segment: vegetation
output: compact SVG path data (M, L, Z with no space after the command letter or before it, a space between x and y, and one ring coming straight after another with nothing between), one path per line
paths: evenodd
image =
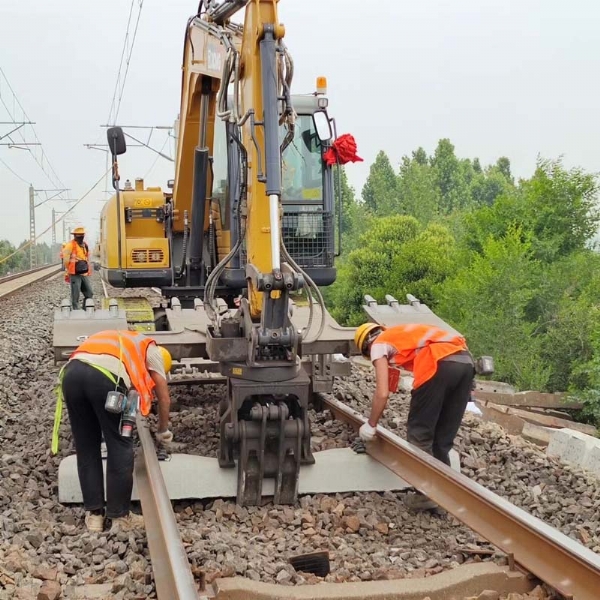
M540 160L531 178L515 181L508 158L502 157L495 164L483 167L478 159L459 159L450 140L442 139L431 156L422 147L402 159L396 170L384 152L378 153L359 198L343 175L341 183L344 202L342 229L344 255L338 263L338 281L325 292L331 313L345 325L355 325L365 320L361 306L364 294L370 294L381 303L387 293L403 300L408 292L419 298L465 335L474 354L492 354L496 360L496 377L521 389L552 391L572 391L586 402L587 416L600 422L600 255L594 247L600 221L597 199L598 185L596 177L579 169L566 169L560 160Z
M6 240L0 240L0 276L21 272L30 269L30 252L29 247L24 248L27 243L27 241L22 242L17 248ZM48 244L44 243L35 245L36 261L38 265L48 264L54 262L58 262L58 250L53 252L51 248ZM13 255L18 248L23 248L22 250Z

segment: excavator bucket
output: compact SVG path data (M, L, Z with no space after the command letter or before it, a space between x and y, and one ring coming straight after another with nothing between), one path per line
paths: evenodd
M378 304L376 300L370 295L365 295L365 304L363 308L370 319L374 322L387 327L391 327L403 324L421 324L437 326L451 333L463 335L434 313L427 305L423 304L416 298L410 294L407 294L408 304L401 305L392 295L385 295L386 305Z

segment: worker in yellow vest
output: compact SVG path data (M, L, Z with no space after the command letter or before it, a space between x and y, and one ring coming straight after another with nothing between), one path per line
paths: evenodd
M85 308L85 300L89 298L93 298L93 291L89 277L91 274L91 267L89 259L89 248L87 244L84 240L85 235L85 231L83 227L78 227L72 231L73 239L64 246L62 253L63 264L67 272L67 276L71 287L71 301L73 310L77 310L81 293L84 297L82 307Z

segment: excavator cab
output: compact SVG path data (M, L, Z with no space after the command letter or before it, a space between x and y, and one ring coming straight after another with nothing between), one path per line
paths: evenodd
M324 99L315 95L292 96L294 108L297 113L296 124L293 138L282 152L282 210L281 233L284 244L294 261L320 286L330 285L335 281L336 271L334 267L335 249L335 216L339 207L335 207L333 176L333 169L324 162L323 154L330 145L332 138L330 119L325 109L321 107ZM247 258L244 243L231 269L226 269L222 277L227 281L239 281L239 277L243 277ZM217 188L213 187L213 196L222 194L224 187L215 177ZM282 125L280 129L279 142L283 143L286 131ZM232 247L237 239L238 232L234 229L232 233Z

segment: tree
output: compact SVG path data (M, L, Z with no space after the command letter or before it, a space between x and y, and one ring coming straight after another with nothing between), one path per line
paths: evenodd
M439 216L440 195L436 183L435 174L426 157L420 154L421 148L417 152L413 152L413 159L406 156L401 161L398 179L398 191L402 213L412 216L425 225Z
M398 213L398 201L397 178L386 152L380 151L370 169L368 177L362 191L362 199L367 209L375 216L386 216Z
M517 226L531 240L533 256L547 263L586 247L597 230L600 217L596 203L598 187L595 177L578 169L565 170L560 161L549 161L539 160L535 173L531 179L521 181L518 188L508 188L490 205L465 215L465 243L473 250L480 251L484 242L491 236L496 239L503 237L510 228Z
M540 338L534 335L538 324L527 319L527 309L536 292L535 285L539 264L531 255L531 243L517 227L510 227L503 237L496 239L490 236L484 243L481 253L472 253L472 262L444 283L439 309L440 315L465 335L473 354L491 354L495 357L496 378L513 384L524 389L543 390L551 373L542 359Z
M454 240L446 229L438 225L431 225L425 228L413 217L402 216L372 219L370 229L360 237L359 247L351 252L338 271L338 278L327 294L334 317L344 324L351 325L365 321L362 307L364 295L368 293L383 303L386 294L391 294L402 300L409 292L420 298L424 303L435 304L437 288L454 268L453 254Z
M467 165L461 163L457 158L454 151L454 147L449 139L441 139L438 144L431 160L431 165L434 169L436 184L439 190L440 196L440 212L446 214L469 205L470 197L468 186L466 180L466 176L469 170Z

